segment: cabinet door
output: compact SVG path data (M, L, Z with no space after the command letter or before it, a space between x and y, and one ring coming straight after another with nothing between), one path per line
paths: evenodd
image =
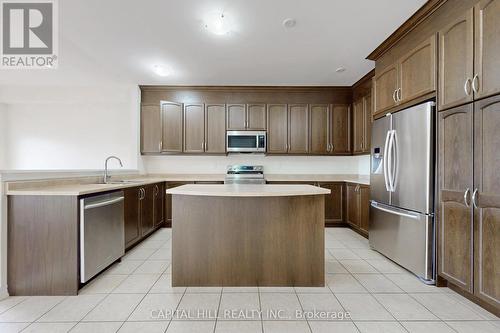
M369 227L369 218L370 202L369 204L370 198L370 187L368 186L360 186L359 189L359 206L360 204L359 211L359 226L361 230L367 233L368 233Z
M185 104L184 109L184 152L189 153L200 153L204 152L205 141L205 123L204 104Z
M439 97L439 109L441 110L471 101L473 98L472 86L473 70L473 55L474 51L473 28L473 9L471 9L439 31Z
M267 136L267 153L287 153L288 147L288 123L287 104L269 104L267 107L267 123L268 127Z
M467 291L472 292L472 257L473 253L472 222L472 216L469 191L473 191L473 108L472 103L459 107L438 113L439 124L438 147L439 183L438 194L439 198L438 215L439 230L438 235L438 263L439 275Z
M423 43L418 46L400 59L398 72L400 85L400 103L407 102L432 92L436 90L436 38L434 35Z
M352 184L348 183L346 184L347 198L347 222L353 226L359 227L359 201L358 194L357 190L358 186L357 184Z
M396 105L395 93L398 88L397 63L386 68L381 72L376 75L373 82L374 86L374 114L378 114L383 112L391 108Z
M474 40L475 50L475 60L474 58L475 73L478 77L476 88L477 92L475 95L476 99L500 93L500 64L499 60L500 48L500 0L481 0L475 7L475 36Z
M330 130L332 148L333 148L331 152L334 154L351 154L350 134L351 135L350 127L351 123L351 109L349 105L331 105L331 132Z
M319 183L320 187L326 188L331 190L330 194L325 196L325 219L326 223L342 223L344 218L343 214L344 192L344 183Z
M161 150L162 130L161 129L161 109L160 104L142 104L141 107L141 153L159 153Z
M154 204L155 200L154 189L154 185L142 186L143 190L143 198L140 203L141 203L141 210L140 208L141 215L141 235L143 236L149 234L153 230L155 225L154 214Z
M153 188L154 192L154 227L156 227L164 223L165 198L165 188L164 183L157 183L159 184L154 184Z
M244 104L227 104L227 130L246 130L246 108Z
M308 104L293 104L288 106L288 152L298 154L305 154L309 152L309 119Z
M372 96L373 95L369 94L362 99L364 104L363 109L364 114L363 115L363 132L362 149L364 153L370 153L371 145L371 139L372 117Z
M225 104L207 104L205 114L206 119L205 122L205 153L226 153L226 109Z
M266 104L247 104L247 121L246 126L248 130L266 130Z
M141 236L140 213L140 195L139 188L133 187L131 188L126 188L123 190L124 194L124 224L125 244L125 248L128 248L139 240Z
M329 106L326 104L311 104L310 107L310 153L315 154L324 154L329 153L330 149L329 134Z
M161 106L162 110L162 115L161 119L162 127L162 152L182 152L183 144L182 145L183 131L183 109L181 103L167 102L162 102Z
M362 153L363 151L364 124L365 119L364 112L364 102L362 98L361 98L353 102L353 153Z
M477 102L475 108L475 123L474 170L475 186L477 190L475 216L475 254L474 259L475 265L474 284L475 282L474 293L483 300L500 309L500 172L500 160L499 156L500 138L497 131L500 127L500 97L496 96L491 98Z

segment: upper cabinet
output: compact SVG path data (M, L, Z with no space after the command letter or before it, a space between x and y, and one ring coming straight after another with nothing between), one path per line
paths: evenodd
M167 102L161 102L161 119L162 129L161 152L170 152L177 153L182 152L183 148L183 106L181 103Z
M330 107L330 119L329 121L330 129L329 133L331 146L330 153L338 155L347 155L351 154L351 108L349 105L339 104L332 104Z
M267 136L267 152L270 153L279 153L277 154L287 153L288 149L288 113L286 104L269 104L267 107L267 121L268 125Z
M372 98L371 94L369 94L359 98L353 102L353 153L358 154L370 153L371 139L372 115L372 110L371 103Z
M141 153L160 153L161 151L162 132L161 125L161 106L158 104L142 104L141 107Z
M499 64L500 44L500 23L500 0L484 0L478 2L475 7L464 12L439 31L439 108L442 110L489 96L500 93L500 68Z
M475 47L474 62L474 68L475 74L472 80L472 87L477 98L481 98L500 93L500 4L500 0L482 0L474 7L475 17L474 22L475 26L474 31L474 43Z
M205 109L205 153L221 154L226 152L226 108L225 104L206 104Z
M203 153L205 150L205 112L203 104L184 104L184 152L189 153Z
M474 51L473 38L473 10L471 9L462 15L439 31L439 105L440 109L444 109L468 102L473 100L472 88L473 66L473 55Z
M258 103L254 104L228 104L227 109L227 130L266 130L266 104Z
M436 90L436 39L434 34L431 37L402 56L394 63L376 74L374 81L374 114L380 114L400 104L405 103L433 92Z
M305 154L309 152L309 108L307 104L292 104L288 106L288 153L299 154Z
M309 120L310 128L310 152L314 154L325 154L330 152L331 148L331 143L329 137L330 126L329 125L330 110L328 104L311 104L310 107L310 122Z

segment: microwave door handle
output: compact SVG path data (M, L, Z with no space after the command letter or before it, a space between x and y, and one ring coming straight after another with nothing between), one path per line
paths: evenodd
M385 144L384 146L383 165L384 180L387 192L388 191L390 191L390 189L388 181L388 168L387 164L389 139L390 135L390 131L387 131L386 136Z

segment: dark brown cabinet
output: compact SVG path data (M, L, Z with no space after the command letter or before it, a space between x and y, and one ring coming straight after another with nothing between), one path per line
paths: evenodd
M330 152L331 148L330 137L329 133L330 129L329 121L330 117L330 112L329 105L325 104L311 104L310 107L310 121L309 119L310 127L309 131L310 133L310 153L315 154L326 154Z
M184 127L183 131L184 135L184 153L203 153L205 150L205 112L203 104L184 104Z
M353 102L353 154L361 154L370 153L371 139L372 115L372 107L371 109L372 101L371 94L369 94L359 98Z
M366 185L357 184L353 183L346 183L347 199L347 209L346 222L353 228L361 233L366 236L368 235L369 225L369 213L370 187Z
M439 121L438 153L439 159L439 203L438 218L439 226L438 241L439 245L438 260L439 275L458 287L470 293L496 309L500 309L500 254L500 177L498 171L500 167L498 148L500 144L500 137L497 132L500 125L500 96L496 96L440 112L438 117Z
M348 105L336 104L330 105L330 131L329 131L331 147L330 153L337 155L347 155L351 154L351 107Z
M380 114L400 104L408 102L436 91L436 38L434 34L432 36L402 56L393 64L388 66L375 76L374 83L374 114Z
M161 125L161 108L159 104L141 104L141 152L146 154L149 153L160 153L161 151L162 132Z
M258 103L260 104L228 104L227 109L227 130L266 130L266 104Z
M332 190L329 195L325 195L325 222L326 226L330 226L342 224L344 220L345 188L345 183L319 183L318 186Z
M124 202L125 242L125 247L129 248L151 233L164 222L164 183L157 183L143 186L124 189Z
M267 135L267 152L273 154L282 154L287 153L288 149L288 113L286 104L268 104L267 109L267 122L268 126Z
M471 191L473 187L473 107L471 103L460 107L439 113L439 136L438 140L439 150L438 162L439 168L439 258L438 262L439 268L439 274L451 282L465 290L472 291L472 226L470 199Z
M127 248L134 244L139 240L141 236L140 213L140 198L141 194L138 188L133 187L124 189L124 223L125 231L124 229L125 239L125 247Z
M307 154L309 151L309 106L306 104L292 104L288 106L288 154Z
M473 97L472 84L472 79L474 75L473 60L474 54L473 19L473 8L462 15L443 28L438 32L439 40L439 95L438 102L441 110L472 101Z
M225 104L206 104L205 115L205 152L215 154L222 154L226 152L226 108Z
M346 222L350 225L355 228L359 227L359 211L358 188L358 184L348 183L346 184L347 198L347 207Z
M162 131L161 152L167 152L180 153L183 149L183 107L181 103L167 102L161 102L161 117Z
M154 227L158 227L162 225L164 223L165 219L165 184L163 183L158 183L153 186L154 202Z
M225 126L226 116L224 104L186 104L184 108L184 153L225 153L226 149L225 142Z

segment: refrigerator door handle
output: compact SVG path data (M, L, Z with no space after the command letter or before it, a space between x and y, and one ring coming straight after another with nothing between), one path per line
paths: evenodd
M387 164L389 140L390 136L390 131L387 131L386 136L384 148L383 163L383 169L385 186L387 191L390 191L390 187L388 175L388 168Z
M409 218L418 220L421 218L418 214L389 207L379 205L377 202L371 201L371 207L372 207L379 210L392 214Z
M395 191L394 190L394 183L393 185L394 177L393 153L394 143L394 135L395 131L390 129L389 134L389 142L388 147L387 158L386 156L388 166L387 170L389 189L387 189L391 192Z
M393 152L395 156L394 158L395 160L393 171L392 188L392 192L395 192L396 185L398 180L399 168L399 150L397 136L397 131L393 129Z

